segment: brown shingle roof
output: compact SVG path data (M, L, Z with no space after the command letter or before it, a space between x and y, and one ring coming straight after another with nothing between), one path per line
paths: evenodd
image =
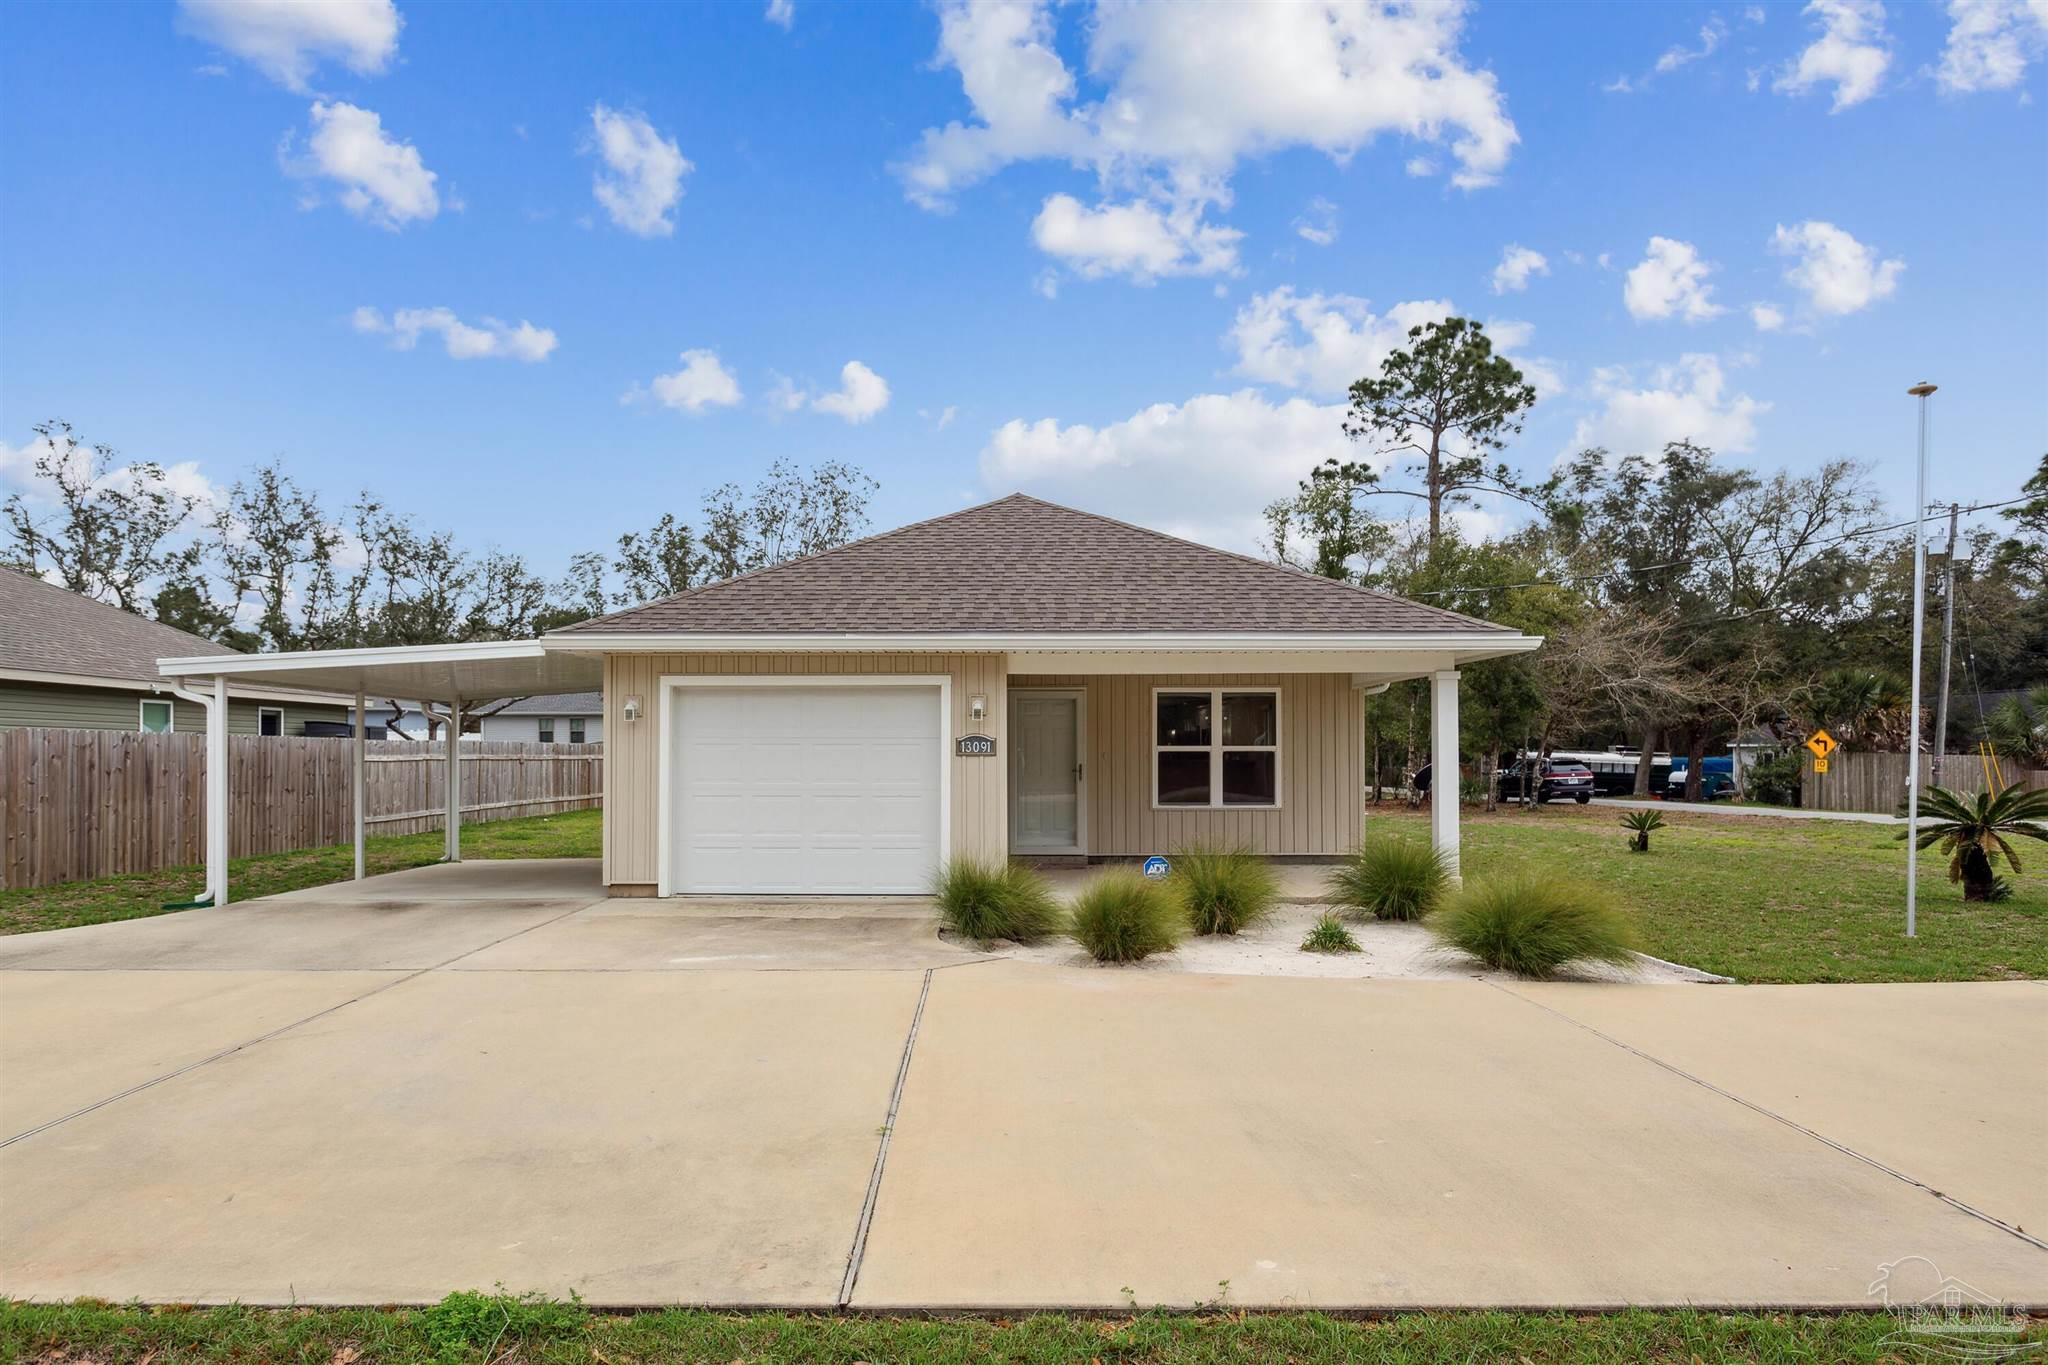
M79 595L16 570L0 568L0 668L156 682L158 658L236 653L226 646Z
M568 627L562 632L655 633L1039 632L1044 633L1257 631L1312 633L1504 632L1502 626L1209 547L1110 519L1017 494Z

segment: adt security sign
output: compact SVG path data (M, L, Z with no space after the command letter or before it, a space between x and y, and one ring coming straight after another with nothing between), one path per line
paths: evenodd
M1146 858L1142 869L1144 877L1148 879L1161 879L1167 877L1170 872L1170 864L1166 856L1154 855Z

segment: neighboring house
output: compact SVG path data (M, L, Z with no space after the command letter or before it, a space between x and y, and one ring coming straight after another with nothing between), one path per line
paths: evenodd
M17 570L0 567L0 727L38 727L144 731L204 731L206 723L202 706L172 696L156 662L167 654L240 656L225 646L74 593ZM252 679L252 685L234 684L230 692L229 729L232 734L303 735L308 722L346 723L348 712L332 698L264 687Z
M523 698L499 706L480 717L480 732L484 739L552 743L595 743L603 741L603 692L592 691Z
M164 659L163 672L418 697L428 686L465 705L581 689L602 691L606 744L603 878L614 895L921 893L943 859L1031 854L1126 859L1207 840L1283 857L1332 858L1357 846L1365 816L1363 698L1400 679L1430 679L1432 751L1456 754L1460 665L1533 650L1542 642L1513 629L1016 495L556 631L540 640L285 655L234 660ZM1458 804L1432 804L1432 841L1457 866Z

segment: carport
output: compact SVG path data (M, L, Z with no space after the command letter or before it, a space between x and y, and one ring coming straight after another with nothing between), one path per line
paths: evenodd
M354 878L365 877L364 806L366 747L364 708L370 697L416 701L424 712L447 727L445 844L447 861L461 861L461 721L466 707L500 699L602 689L601 655L545 648L538 640L162 659L158 668L174 694L201 706L206 714L206 897L215 907L228 904L229 767L226 722L229 680L256 675L265 687L354 696L355 722L353 728Z

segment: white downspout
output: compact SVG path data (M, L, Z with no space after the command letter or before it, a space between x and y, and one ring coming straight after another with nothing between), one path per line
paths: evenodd
M461 807L460 738L462 706L460 697L452 697L449 702L448 724L446 793L447 807L445 819L446 841L446 861L453 863L461 862Z

